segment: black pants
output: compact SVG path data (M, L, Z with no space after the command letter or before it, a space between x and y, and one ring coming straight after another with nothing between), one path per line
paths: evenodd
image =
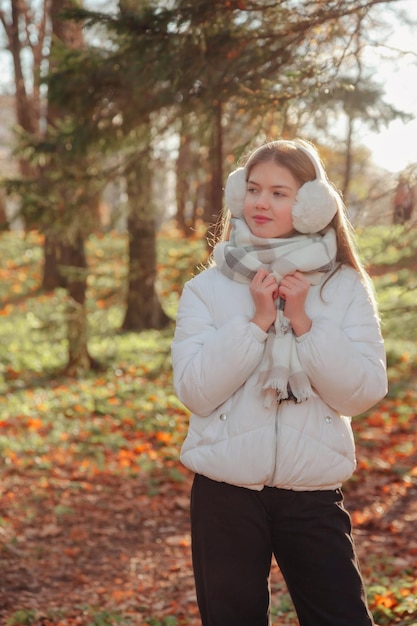
M350 518L343 506L343 498L341 490L302 492L266 487L260 492L213 481L200 475L195 475L191 497L192 549L197 598L203 626L267 626L269 622L269 578L272 555L274 555L284 577L298 616L300 626L369 626L374 623L367 607L364 589L352 540Z

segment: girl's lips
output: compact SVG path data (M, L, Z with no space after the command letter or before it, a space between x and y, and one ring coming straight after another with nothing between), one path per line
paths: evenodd
M270 218L267 217L262 215L254 215L253 218L252 218L255 223L259 224L263 224L268 222L271 221Z

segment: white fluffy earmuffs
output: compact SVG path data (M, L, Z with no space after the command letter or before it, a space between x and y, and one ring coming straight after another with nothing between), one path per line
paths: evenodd
M303 234L319 232L328 225L336 213L341 199L338 193L329 182L318 155L307 143L299 140L294 142L297 147L305 152L312 162L316 172L316 179L304 183L298 191L295 202L292 208L292 218L294 229ZM241 167L231 172L227 180L224 191L226 204L234 217L243 217L243 204L246 192L246 168Z

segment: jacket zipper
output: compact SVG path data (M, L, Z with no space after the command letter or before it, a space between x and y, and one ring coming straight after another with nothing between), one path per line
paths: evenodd
M268 485L266 486L273 486L274 484L274 480L277 467L278 456L277 452L278 446L278 417L280 406L277 402L277 406L275 416L275 444L274 461L272 473L271 478Z

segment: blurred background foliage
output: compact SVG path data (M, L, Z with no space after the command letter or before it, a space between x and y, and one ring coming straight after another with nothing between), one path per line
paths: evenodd
M90 313L87 292L93 269L87 265L88 251L96 237L112 232L127 236L127 245L119 250L125 263L118 276L124 287L119 293L125 305L117 323L120 330L134 332L165 329L171 322L170 304L162 302L158 286L162 279L158 265L157 237L161 229L172 229L177 238L189 240L207 234L207 253L222 215L224 179L245 153L263 141L279 137L303 136L317 143L330 176L342 192L352 221L358 226L412 223L412 211L394 216L394 196L399 180L374 166L369 151L356 140L361 128L379 129L396 119L409 120L413 115L390 104L370 62L370 52L380 51L385 63L398 62L406 52L390 50L383 44L394 23L410 23L408 13L399 11L397 0L310 2L247 0L214 1L200 0L121 0L112 2L67 0L3 2L0 9L4 54L10 54L14 88L13 104L5 108L16 129L9 139L15 150L3 168L0 220L4 233L11 229L41 235L42 256L40 290L65 294L66 373L76 376L100 366L90 349ZM95 281L106 283L109 264L104 252ZM414 165L401 174L403 183L414 189ZM171 260L181 272L183 252ZM390 245L397 248L402 243L393 239Z

